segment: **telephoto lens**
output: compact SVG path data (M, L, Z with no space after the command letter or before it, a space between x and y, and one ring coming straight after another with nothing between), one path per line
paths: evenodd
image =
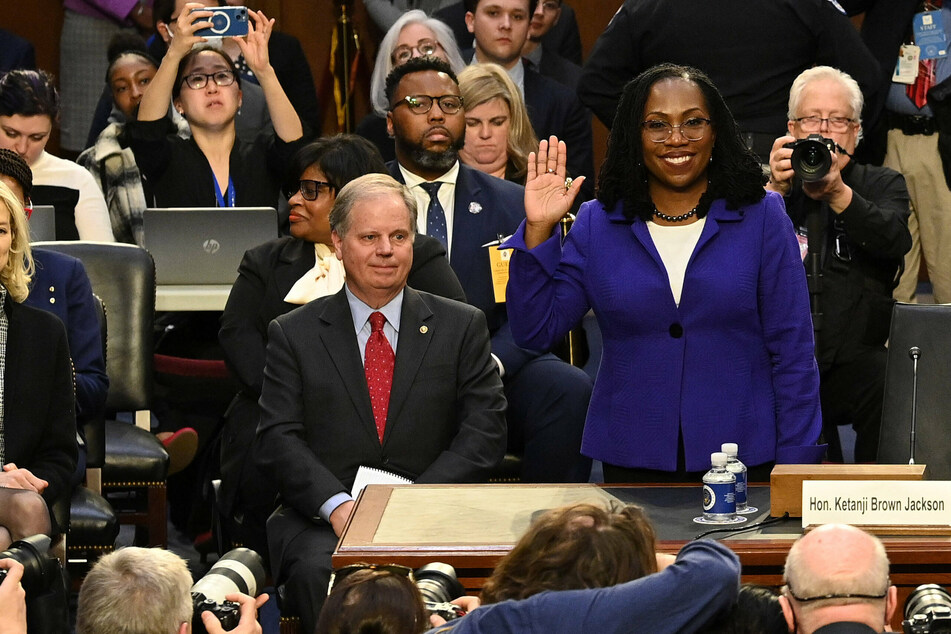
M21 583L28 596L48 590L52 582L57 566L50 567L51 560L47 554L50 544L50 538L44 535L36 535L13 542L7 550L0 553L0 559L12 559L20 563L24 568ZM0 584L6 578L7 569L0 569Z
M236 627L240 618L238 604L224 599L228 594L241 593L254 597L265 582L265 572L262 558L255 551L245 548L238 548L225 553L212 567L209 572L192 586L191 591L194 608L192 631L197 634L205 634L206 630L201 620L201 612L211 611L221 623L223 629L228 632Z
M465 611L449 602L455 599L464 596L466 591L456 576L455 569L449 564L434 562L420 568L414 572L417 587L423 598L426 609L429 613L439 616L448 621L463 616Z
M813 134L783 146L794 150L791 159L792 168L798 177L805 182L813 182L818 181L825 177L831 168L836 153L836 145L834 141L818 134Z
M925 584L917 587L909 596L905 603L904 612L903 631L907 634L936 634L951 633L951 594L939 585L935 584Z

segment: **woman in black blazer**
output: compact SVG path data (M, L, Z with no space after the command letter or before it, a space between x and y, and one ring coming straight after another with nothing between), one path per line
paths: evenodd
M273 508L276 490L253 466L252 444L259 416L258 401L263 380L268 323L275 318L318 297L335 294L343 286L343 267L333 254L328 216L338 191L353 179L368 173L388 173L379 151L367 139L354 135L338 135L319 139L303 148L292 158L284 193L289 203L291 236L270 241L246 252L221 319L219 338L228 366L244 387L228 409L221 453L222 484L218 496L220 508L240 542L263 553L268 551L263 525ZM413 263L408 282L413 288L464 302L465 298L461 285L450 267L445 250L439 240L418 233L414 239Z
M49 510L58 501L67 510L77 458L73 375L65 329L61 321L52 314L23 305L33 267L26 220L20 199L4 182L0 181L0 343L0 358L2 362L2 410L0 414L0 512L0 548L6 548L13 540L40 533L51 535L65 530L65 516L58 523Z

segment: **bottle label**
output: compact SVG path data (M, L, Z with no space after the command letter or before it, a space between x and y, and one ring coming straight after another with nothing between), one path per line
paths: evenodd
M747 502L747 472L743 471L741 472L735 473L736 478L735 497L735 501L737 505L745 505Z
M734 482L726 482L724 483L714 483L704 484L703 489L703 509L705 513L716 514L730 514L736 512L736 504L734 491L735 487Z

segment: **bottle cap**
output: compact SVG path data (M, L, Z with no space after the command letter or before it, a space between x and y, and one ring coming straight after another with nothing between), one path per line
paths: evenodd
M727 454L722 452L713 452L711 455L711 462L712 466L724 466L727 464L728 460Z
M721 451L729 456L736 456L738 453L738 447L737 443L723 443L721 446Z

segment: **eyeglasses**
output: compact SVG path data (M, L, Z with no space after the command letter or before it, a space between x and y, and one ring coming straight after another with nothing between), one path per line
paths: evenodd
M801 597L796 595L788 585L783 588L784 592L793 598L798 602L805 603L824 600L841 599L860 599L877 600L884 599L887 595L890 584L890 579L886 585L886 589L883 593L875 595L854 593L820 595L808 597Z
M651 142L660 143L667 141L671 136L675 128L679 130L681 136L689 141L697 141L703 138L706 133L708 127L711 123L710 119L695 117L687 120L678 125L672 125L668 122L663 120L650 120L642 122L642 126Z
M328 597L333 590L335 583L341 582L352 574L361 570L371 570L388 572L395 575L406 577L415 582L413 575L413 569L408 567L396 564L384 564L358 563L343 567L333 572L331 576L328 588Z
M312 180L300 180L298 183L286 185L282 188L282 192L289 201L299 190L304 199L308 201L313 201L318 198L320 187L324 186L331 190L336 188L331 182Z
M557 1L553 0L548 0L541 3L542 8L544 12L554 12L561 8L561 3Z
M211 74L196 73L185 76L182 82L192 90L199 90L205 88L209 79L213 80L218 87L226 87L232 85L235 81L235 73L229 70L221 70Z
M413 57L413 51L416 50L422 56L429 56L434 54L440 46L439 42L428 38L424 38L419 40L415 46L403 45L398 46L393 52L391 58L395 65L401 65L409 60Z
M392 111L401 105L407 105L413 114L425 114L429 113L434 103L438 102L440 110L445 114L450 115L455 114L461 110L463 106L463 97L456 95L445 95L437 97L425 95L411 95L405 97L397 103L392 105L390 109Z
M834 117L824 118L816 116L808 116L794 119L794 120L804 132L819 132L824 121L828 124L828 130L834 132L847 132L856 120L846 117Z

